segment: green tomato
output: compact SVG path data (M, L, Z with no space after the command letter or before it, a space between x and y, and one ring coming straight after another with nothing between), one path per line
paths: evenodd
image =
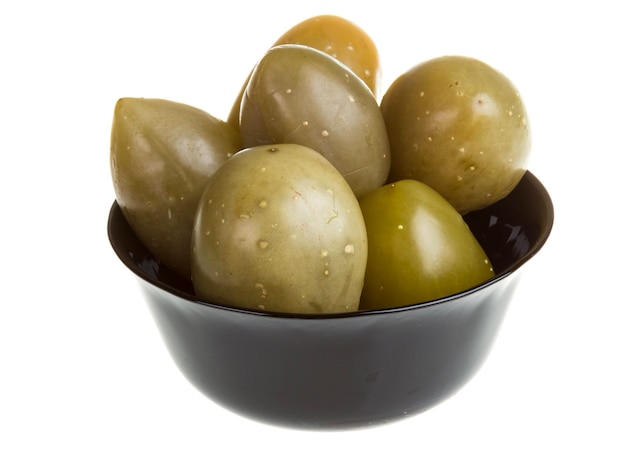
M278 143L292 143L310 147L325 156L345 178L358 198L383 185L388 176L390 163L388 138L382 114L375 98L367 86L351 70L329 55L307 46L289 44L272 47L260 61L253 72L242 100L240 120L240 130L243 143L245 147Z
M360 204L365 221L368 237L368 260L361 302L362 309L378 309L408 305L437 299L468 289L493 277L494 273L489 259L460 214L438 193L423 183L413 180L403 180L382 187L361 199Z
M461 213L483 208L506 196L517 184L525 172L530 150L530 134L526 110L519 93L510 80L501 73L481 61L461 56L446 56L427 61L412 68L394 81L383 97L381 107L387 127L391 148L390 182L408 178L425 182L439 192Z
M326 313L349 312L358 310L367 259L367 234L357 199L340 173L321 155L310 148L293 144L275 144L244 149L222 166L210 180L199 204L192 237L192 283L199 298L212 303L269 311L295 313Z
M190 278L190 254L191 232L197 204L207 181L222 163L241 148L240 136L231 126L199 109L180 103L161 99L121 98L115 106L111 137L110 161L113 184L117 200L126 219L136 234L153 255L169 268L186 278Z

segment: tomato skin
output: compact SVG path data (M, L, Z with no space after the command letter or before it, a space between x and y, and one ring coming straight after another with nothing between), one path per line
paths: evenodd
M373 40L364 30L354 23L342 17L333 15L320 15L305 20L297 24L287 31L276 41L274 45L289 44L299 44L309 46L333 56L348 67L367 84L375 96L379 96L382 74L379 53Z
M511 81L500 72L483 62L473 58L461 56L443 56L419 63L398 77L385 92L381 104L391 147L391 164L389 182L410 178L427 183L442 195L462 214L483 208L506 196L517 184L525 172L530 154L531 138L528 116L520 94Z
M390 167L389 146L385 124L378 103L362 80L343 64L327 54L308 46L289 44L272 47L257 64L242 98L240 120L240 132L243 145L247 147L266 144L289 143L307 146L319 152L331 162L345 178L358 198L384 184L388 176Z
M441 195L425 184L415 180L403 180L383 186L362 198L360 204L365 221L368 238L368 260L360 305L361 309L373 309L388 308L413 304L441 298L470 288L492 278L494 274L490 261L460 214Z
M192 234L192 279L194 288L199 298L212 303L285 313L337 313L358 311L367 257L367 235L358 202L351 189L338 171L322 155L307 147L294 144L274 144L243 149L226 162L208 182L199 203Z
M116 198L125 217L137 235L151 252L165 265L185 278L190 278L190 260L189 253L191 232L197 205L206 183L219 167L241 148L241 137L230 125L198 108L183 103L161 99L147 98L120 98L115 106L111 134L110 158L111 172Z

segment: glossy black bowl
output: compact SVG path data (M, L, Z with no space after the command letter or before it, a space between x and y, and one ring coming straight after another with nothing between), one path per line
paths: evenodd
M214 305L198 301L193 292L191 284L164 267L149 253L132 232L115 202L111 209L107 228L111 244L120 259L139 279L139 284L167 347L177 365L190 382L211 399L225 407L242 415L269 423L300 428L347 428L378 424L423 411L451 396L475 374L488 354L514 292L520 268L542 248L551 231L554 215L552 203L548 193L536 177L528 171L510 196L488 208L467 215L466 220L492 261L497 274L495 278L477 287L443 299L406 307L329 316L277 314Z

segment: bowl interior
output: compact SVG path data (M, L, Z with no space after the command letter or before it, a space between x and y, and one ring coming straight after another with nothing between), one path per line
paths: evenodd
M523 177L517 186L507 197L484 209L467 214L464 218L492 262L496 275L491 281L480 285L484 286L516 270L533 257L542 247L550 234L554 219L553 205L547 190L529 170ZM108 226L108 234L113 249L122 262L137 276L162 289L189 300L197 301L191 282L170 270L151 254L135 235L123 215L118 205L114 201L110 211Z

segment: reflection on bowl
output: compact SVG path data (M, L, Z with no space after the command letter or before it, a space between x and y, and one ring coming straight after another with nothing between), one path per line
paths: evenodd
M508 197L485 209L467 215L466 220L493 263L497 275L488 282L461 293L430 302L404 307L334 315L300 315L264 312L220 306L198 301L190 283L161 265L146 249L132 232L116 203L111 208L108 225L109 240L118 257L135 275L170 354L186 378L210 399L239 414L264 422L300 428L345 428L379 424L424 411L454 394L476 373L489 353L517 283L520 268L540 250L550 234L554 217L552 202L546 190L535 176L528 172Z

